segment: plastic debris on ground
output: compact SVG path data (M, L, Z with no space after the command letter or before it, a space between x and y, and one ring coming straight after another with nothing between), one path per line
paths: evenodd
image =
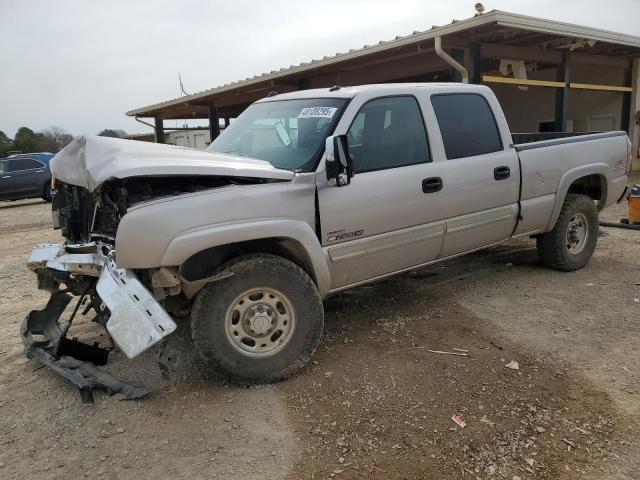
M451 419L460 427L463 428L466 426L466 422L458 415L453 415Z
M504 366L507 368L509 368L515 370L519 370L519 364L517 361L513 360Z

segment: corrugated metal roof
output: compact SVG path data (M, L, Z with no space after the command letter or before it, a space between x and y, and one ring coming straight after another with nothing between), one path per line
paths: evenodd
M127 116L140 116L151 111L195 101L203 98L259 83L311 70L354 59L362 56L385 51L391 49L476 27L493 23L500 26L562 36L576 37L627 46L640 48L640 37L611 31L511 13L497 10L460 21L454 20L449 24L444 26L433 26L427 31L415 31L410 35L398 36L388 41L380 41L374 45L366 45L358 49L352 49L347 52L324 57L320 59L293 65L257 75L185 96L139 108L126 112Z

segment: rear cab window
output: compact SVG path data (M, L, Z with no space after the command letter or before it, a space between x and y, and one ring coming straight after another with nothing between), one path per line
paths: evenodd
M431 96L431 102L438 122L447 159L455 159L491 153L504 150L497 123L490 106L487 101L482 95L473 93L463 93L461 94L436 94Z

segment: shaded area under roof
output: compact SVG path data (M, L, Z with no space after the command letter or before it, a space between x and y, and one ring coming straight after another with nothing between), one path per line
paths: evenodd
M410 78L430 73L448 70L449 66L434 53L433 40L436 36L442 36L446 48L467 48L475 41L490 49L492 45L523 49L537 47L548 52L540 61L560 64L563 50L570 48L577 59L594 56L619 57L628 62L631 57L640 55L640 37L593 28L494 10L468 19L429 29L346 52L258 75L186 96L127 111L128 116L174 119L207 118L209 114L208 106L213 102L221 116L235 117L249 104L274 90L280 93L310 88L326 87L336 84L347 86L362 83L379 83ZM530 56L535 57L536 53L530 50Z

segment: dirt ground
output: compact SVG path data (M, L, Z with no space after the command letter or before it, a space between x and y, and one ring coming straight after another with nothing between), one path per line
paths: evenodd
M24 267L27 254L36 243L60 241L60 235L51 228L49 204L36 200L0 203L0 479L136 478L349 479L640 479L640 353L640 232L605 228L594 257L586 268L569 274L548 270L540 266L532 240L520 240L332 297L325 302L326 334L311 364L291 380L276 385L247 388L228 384L217 375L199 375L197 362L184 367L180 381L169 386L161 379L152 353L128 362L119 353L112 354L109 371L158 390L148 399L132 402L97 394L95 405L82 405L76 389L36 361L24 358L17 330L27 311L44 306L47 295L35 289L35 276ZM79 325L71 331L83 340L99 333L93 325ZM623 204L602 212L605 219L618 220L627 210ZM442 355L428 350L468 350L468 356ZM462 429L451 420L459 414L467 425ZM518 371L504 366L515 359Z

